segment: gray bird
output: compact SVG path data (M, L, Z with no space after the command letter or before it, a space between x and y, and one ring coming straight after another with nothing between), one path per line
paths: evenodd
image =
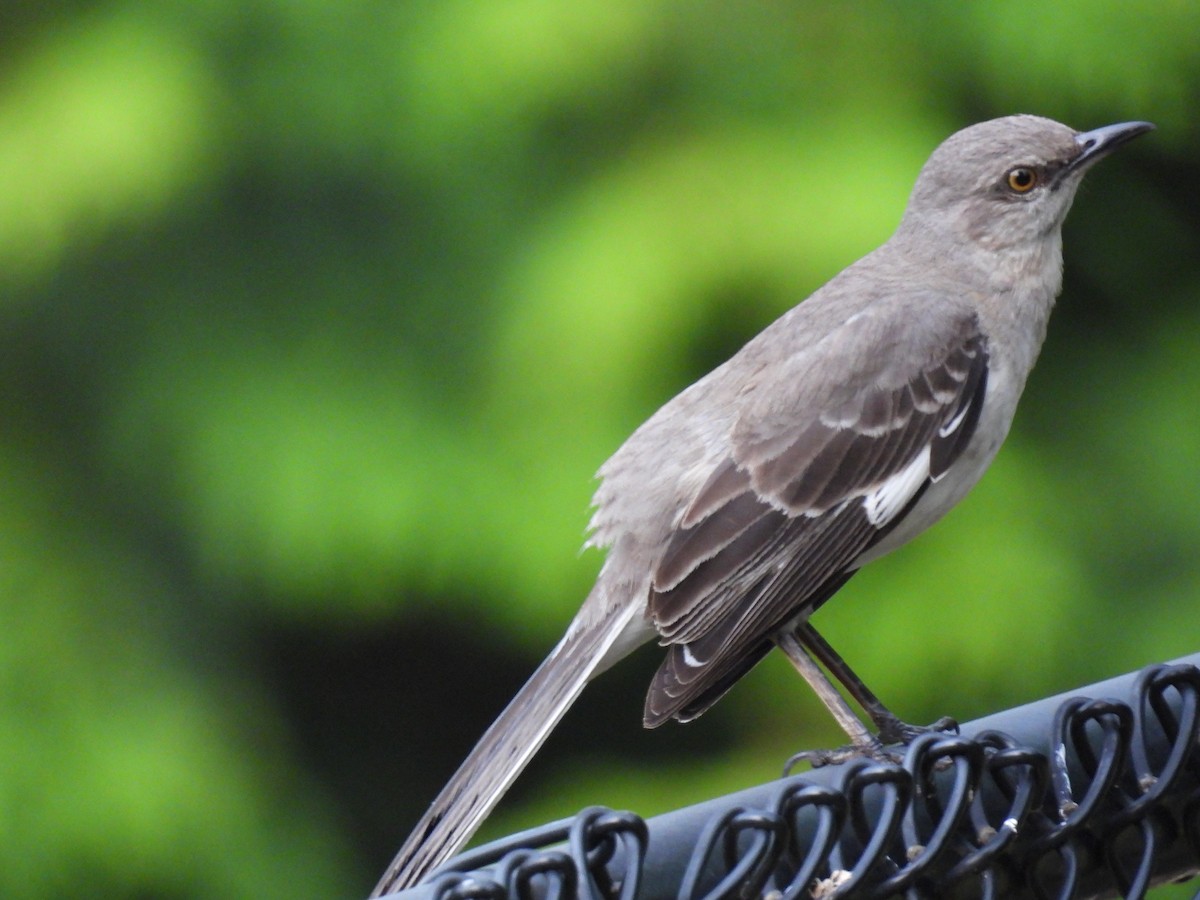
M699 717L774 646L783 648L861 750L909 738L917 731L890 714L810 625L809 616L865 564L895 549L937 521L975 485L1003 442L1046 332L1048 318L1062 282L1061 228L1083 175L1096 161L1153 125L1134 121L1081 133L1045 118L1021 114L973 125L947 138L924 164L895 235L758 334L731 359L666 403L602 465L588 545L608 550L598 580L557 646L493 724L422 818L379 883L373 897L414 885L464 845L593 676L648 641L657 639L667 652L645 699L646 726ZM809 657L820 659L869 714L881 735L875 739Z

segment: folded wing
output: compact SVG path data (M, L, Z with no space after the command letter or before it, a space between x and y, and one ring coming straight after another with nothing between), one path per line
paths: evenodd
M929 338L929 346L914 354L912 371L874 379L817 407L801 397L796 408L759 415L753 406L734 428L730 451L691 502L655 568L648 611L669 651L651 686L645 709L645 724L653 727L672 717L685 721L700 715L771 648L771 636L788 622L815 609L854 573L857 559L899 523L929 485L943 476L969 442L987 392L987 344L973 317L963 317Z

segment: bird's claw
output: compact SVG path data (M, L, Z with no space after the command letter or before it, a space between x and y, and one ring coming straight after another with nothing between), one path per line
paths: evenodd
M833 765L840 765L857 758L864 758L883 763L899 764L903 758L902 748L888 747L875 736L868 741L863 743L853 743L838 748L802 751L789 758L784 767L784 777L790 775L796 766L806 762L812 770Z
M903 763L906 745L919 736L928 733L948 733L957 734L959 730L958 722L951 717L943 717L928 726L914 726L894 718L877 723L880 727L879 733L860 743L853 743L834 749L800 751L788 759L784 767L784 776L788 777L799 764L806 763L813 769L842 764L857 758L863 758L882 763L899 765Z

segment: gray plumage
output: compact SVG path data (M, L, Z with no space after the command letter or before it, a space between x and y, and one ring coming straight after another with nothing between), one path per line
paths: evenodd
M658 639L667 655L646 696L646 725L701 715L772 647L776 635L796 627L863 565L906 542L940 518L974 486L1001 446L1044 338L1051 309L1062 284L1061 228L1082 175L1093 162L1152 125L1130 122L1081 134L1049 119L1022 115L988 121L955 133L936 149L922 170L894 236L765 329L732 358L664 405L602 465L588 544L608 551L598 581L560 643L492 726L418 825L377 887L375 896L415 884L466 842L591 678L647 640Z

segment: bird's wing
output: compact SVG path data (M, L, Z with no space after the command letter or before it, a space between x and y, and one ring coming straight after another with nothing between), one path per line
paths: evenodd
M825 360L819 347L796 364L806 373L822 372L818 379L773 379L770 386L756 385L731 434L730 451L689 504L655 566L648 612L669 650L647 696L645 722L652 727L672 717L687 721L703 712L769 649L771 634L789 621L820 604L849 578L860 555L895 527L929 484L942 477L970 440L982 406L987 380L988 346L973 315L941 316L937 327L909 318L881 331L879 322L846 323ZM848 359L855 371L836 371Z

